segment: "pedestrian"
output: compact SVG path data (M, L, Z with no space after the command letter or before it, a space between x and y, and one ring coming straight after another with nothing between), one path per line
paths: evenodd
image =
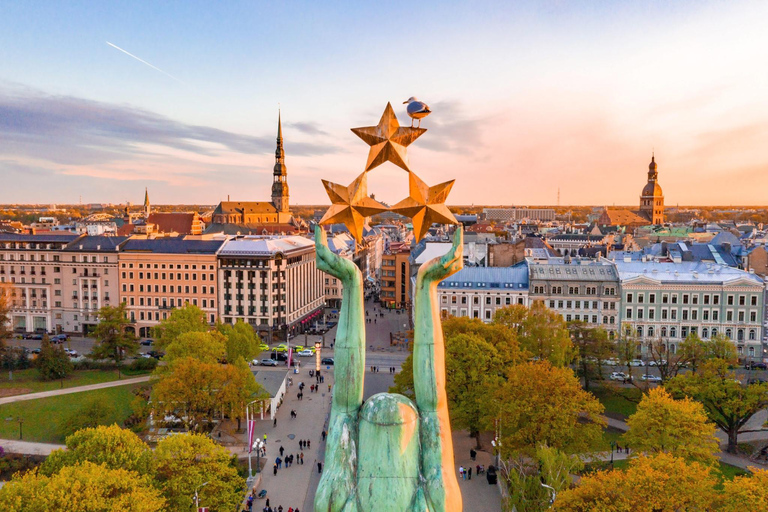
M264 443L268 442L267 441L267 434L264 434L263 437Z
M306 440L306 445L307 449L309 449L311 445L311 441L310 440Z
M302 451L300 454L300 464L303 465L303 463L304 455Z
M472 476L472 466L468 467L466 471L467 471L468 479L469 480L471 480Z
M282 464L282 459L279 457L277 457L275 461L275 462L277 465L278 469L280 469Z
M331 390L331 386L329 383L328 388L329 393Z
M266 498L266 500L265 504L268 509L269 507L269 502L270 504L269 498Z
M283 508L282 505L279 505L277 510L279 511L277 512L283 512Z
M273 467L273 475L277 476L278 467L277 469L277 464L275 463Z
M317 467L319 475L320 474L322 473L322 464L321 462L317 462Z
M300 449L303 449L304 447L304 441L302 440L299 441Z
M628 456L630 452L630 449L628 445L625 445L625 452Z
M279 449L280 455L281 456L283 456L284 451L284 447L281 445Z
M470 449L470 456L472 461L474 461L476 460L476 456L477 454L475 450L474 449Z
M462 466L460 466L459 471L460 477L463 481L464 477L465 479L464 474L464 467Z
M277 422L276 416L273 420L273 429L274 427L275 429ZM266 436L265 437L266 439Z
M322 437L322 441L325 441L327 436L327 432L324 430L323 430L321 435Z

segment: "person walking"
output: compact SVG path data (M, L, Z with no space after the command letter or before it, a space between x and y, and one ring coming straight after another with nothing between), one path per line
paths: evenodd
M310 440L306 440L305 444L308 450L311 446L311 442Z
M470 449L470 456L472 461L475 461L476 459L477 452L473 449Z
M273 475L277 476L278 466L277 468L277 463L275 463L273 467Z
M269 498L266 498L266 500L265 504L267 508L269 508L269 504L270 502Z
M467 471L468 480L471 480L472 476L472 468L471 466L467 468L466 473Z
M460 477L463 481L465 478L464 471L464 467L460 465L459 470Z
M300 464L303 465L303 463L304 455L302 451L300 454Z
M284 447L281 445L279 449L280 456L283 456L284 452Z
M283 460L279 457L278 456L275 460L276 465L277 463L277 468L280 469L281 469L282 461Z
M317 467L319 475L320 474L322 473L322 464L321 462L317 462Z
M322 441L324 442L326 440L327 434L326 430L323 430L321 435L322 437Z
M277 420L276 416L273 420L273 428L275 428L277 423Z

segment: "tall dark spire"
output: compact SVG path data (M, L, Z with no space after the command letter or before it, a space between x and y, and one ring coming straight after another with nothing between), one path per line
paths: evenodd
M284 161L285 157L283 145L282 129L281 124L281 114L279 110L277 139L276 140L275 162L273 174L272 197L272 202L279 212L289 212L289 190L287 182L287 169Z
M284 153L282 132L281 123L281 114L279 110L278 129L276 141L276 152L275 150L276 163L274 169L274 175L285 175Z

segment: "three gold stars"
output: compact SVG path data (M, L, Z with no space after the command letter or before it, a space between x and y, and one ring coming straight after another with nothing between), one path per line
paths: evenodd
M363 172L348 187L322 180L332 204L320 221L320 225L338 223L343 223L359 244L362 240L362 236L365 218L386 211L387 207L367 195L367 172Z
M423 238L433 223L454 224L458 223L453 215L444 203L453 185L453 180L430 187L409 169L406 148L427 130L426 129L400 126L390 103L388 103L378 125L370 127L353 128L352 131L371 146L364 172L360 175L347 187L322 180L332 204L320 221L321 225L343 223L358 243L362 243L362 234L366 218L389 210L411 218L417 243ZM409 196L398 203L390 209L367 195L367 172L388 161L407 171L409 176Z
M400 126L390 102L388 103L378 125L370 127L355 128L351 130L370 146L368 160L366 164L365 171L371 170L387 161L391 162L409 172L406 148L427 130L426 129Z

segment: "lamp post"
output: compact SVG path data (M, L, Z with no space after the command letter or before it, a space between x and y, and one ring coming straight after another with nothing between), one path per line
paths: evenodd
M22 417L18 417L19 427L19 440L22 440L23 438L23 424L24 420Z
M208 485L209 482L205 482L196 488L194 498L195 504L195 508L199 510L199 495L198 493L200 489L207 485Z
M316 371L318 373L320 372L321 360L321 350L322 346L320 341L316 341L314 347L315 345Z

